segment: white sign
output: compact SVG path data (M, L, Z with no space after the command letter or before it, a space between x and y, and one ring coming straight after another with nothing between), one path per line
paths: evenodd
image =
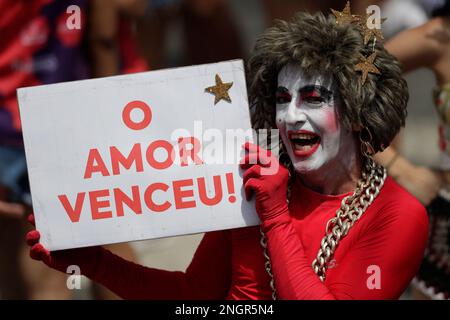
M243 64L240 59L226 62L135 74L18 89L18 95L36 226L41 234L41 243L50 250L56 250L155 238L247 226L259 224L253 202L243 201L242 174L238 164L244 152L241 145L247 140L252 140L251 128Z

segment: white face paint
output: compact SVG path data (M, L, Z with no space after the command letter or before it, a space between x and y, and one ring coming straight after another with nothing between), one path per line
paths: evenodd
M296 171L302 174L315 173L321 175L339 174L341 167L348 168L349 164L354 165L355 151L355 138L353 133L341 128L338 116L339 101L332 77L317 74L309 78L305 77L301 68L295 64L288 64L281 69L278 76L278 80L276 112L276 122L282 139Z

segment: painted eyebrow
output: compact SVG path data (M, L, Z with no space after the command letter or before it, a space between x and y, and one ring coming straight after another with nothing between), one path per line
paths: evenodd
M331 91L324 87L319 85L308 85L299 89L300 94L308 94L313 92L316 91L324 98L328 100L332 97L333 93Z

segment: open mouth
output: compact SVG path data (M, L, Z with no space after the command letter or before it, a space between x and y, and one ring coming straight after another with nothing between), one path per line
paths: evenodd
M320 144L321 140L320 136L314 133L309 131L302 130L300 131L288 131L288 136L291 142L293 148L294 154L298 156L305 157L312 155L316 151Z

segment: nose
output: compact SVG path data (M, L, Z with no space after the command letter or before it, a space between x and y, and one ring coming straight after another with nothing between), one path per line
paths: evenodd
M286 116L286 124L293 125L291 126L299 125L303 124L307 119L306 115L300 106L296 103L295 99L291 99L293 100L289 104Z

